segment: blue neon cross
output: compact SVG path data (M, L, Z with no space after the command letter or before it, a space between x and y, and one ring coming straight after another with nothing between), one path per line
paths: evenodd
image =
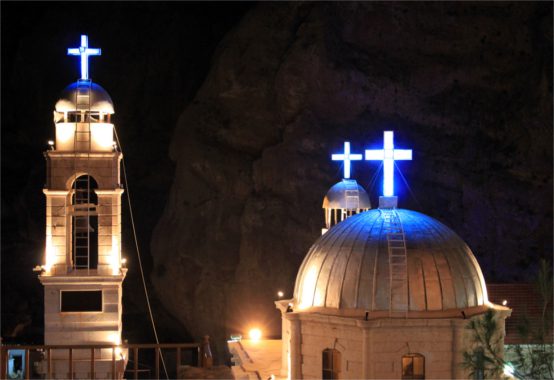
M68 48L67 55L80 56L81 60L81 79L85 80L89 80L88 60L89 56L101 55L101 49L97 48L88 48L88 37L85 35L81 35L81 46L77 48Z
M394 196L394 160L412 160L412 150L402 149L394 149L394 131L384 131L384 145L382 150L365 150L365 160L376 160L383 161L384 169L383 192L383 196Z
M344 154L332 154L332 161L344 161L344 178L346 179L350 178L351 165L351 161L362 160L362 154L350 154L350 143L345 141L344 146Z

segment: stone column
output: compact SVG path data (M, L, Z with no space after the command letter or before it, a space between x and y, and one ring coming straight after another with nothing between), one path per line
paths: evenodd
M460 379L467 378L467 375L464 370L462 366L463 352L465 348L464 339L464 332L465 324L468 323L468 320L455 319L451 320L452 324L452 352L451 369L452 379Z
M357 320L357 326L361 329L362 337L362 379L369 379L373 378L372 368L371 363L373 354L372 349L372 331L370 322L367 321Z
M302 363L301 340L301 321L298 314L294 313L287 313L285 315L289 322L290 331L289 350L290 361L289 374L288 378L294 380L298 379L302 379Z
M362 378L367 379L373 378L371 362L373 353L372 350L372 338L371 340L372 330L367 326L363 328L363 344L362 351L363 355L362 362Z
M55 190L43 189L43 191L46 196L46 230L45 255L50 257L45 257L44 265L51 265L51 273L66 273L71 260L69 256L70 252L66 226L67 222L67 212L66 203L68 192L64 190L60 191Z
M280 375L284 377L288 376L289 364L288 366L289 358L290 336L290 322L285 316L288 306L293 300L292 299L288 300L283 300L275 301L276 308L281 312L282 330L281 336L282 342L282 361Z
M97 209L98 217L98 272L101 274L113 274L113 266L120 267L121 237L121 199L122 189L117 189L113 190L95 190L98 197L98 205Z

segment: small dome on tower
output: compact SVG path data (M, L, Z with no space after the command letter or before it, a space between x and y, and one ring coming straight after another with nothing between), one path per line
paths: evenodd
M86 102L86 109L95 112L101 112L105 114L114 114L113 102L110 96L106 90L98 84L91 82L80 80L71 84L64 89L60 98L55 105L55 110L61 113L75 111L82 108L78 106L82 89L87 89L87 94L90 83L90 101L86 96L83 98Z
M354 180L350 179L344 179L331 187L328 191L323 201L323 208L330 209L370 209L371 207L370 201L367 193L363 187ZM353 195L357 191L356 195L358 198L355 204L351 203L348 197Z
M484 306L488 301L484 278L478 263L470 249L456 233L435 219L417 212L403 209L390 210L374 209L353 216L337 224L315 242L303 262L297 276L294 293L295 311L315 309L319 313L385 313L398 312L417 318L429 312L460 316L460 311Z
M321 229L324 234L329 228L351 216L364 211L369 210L371 206L368 195L364 188L358 184L356 180L352 179L344 179L329 189L323 201L323 206L325 217L325 228Z

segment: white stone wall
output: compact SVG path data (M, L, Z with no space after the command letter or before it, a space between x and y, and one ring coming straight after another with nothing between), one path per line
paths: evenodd
M85 174L89 174L97 181L99 189L114 189L119 188L120 178L119 163L122 157L121 153L117 152L103 153L66 153L55 151L47 151L46 156L48 163L49 174L47 180L47 188L51 190L68 190L71 186L76 174L79 176Z
M471 344L465 327L469 320L458 318L401 319L387 318L366 321L355 318L346 318L310 313L283 314L284 319L298 321L300 326L301 356L299 361L302 379L322 378L322 351L328 348L333 348L341 352L341 365L340 378L349 379L401 379L402 356L411 353L417 353L425 356L425 379L467 378L467 372L461 365L463 358L462 354ZM283 343L287 345L288 330L283 335ZM504 318L500 318L499 326L502 330ZM293 357L290 362L295 362Z
M98 221L98 272L110 274L115 254L115 261L119 266L121 247L121 195L122 191L118 189L115 191L96 191L98 198L98 205L97 209Z
M358 379L362 377L362 336L360 328L353 323L347 324L340 324L334 319L330 319L326 321L312 321L301 319L301 336L302 342L301 346L302 358L301 362L302 370L302 377L306 379L313 378L321 378L322 374L322 351L328 348L337 350L341 352L341 367L340 378L349 379Z
M371 328L370 351L371 355L370 374L372 378L391 379L401 379L401 360L403 355L410 353L417 353L425 356L425 378L430 379L441 379L452 378L453 346L453 328L449 320L384 320L378 325Z
M87 283L86 279L83 279L83 284L73 282L65 284L61 283L51 284L45 284L44 296L45 304L44 316L45 330L45 344L49 345L88 344L110 344L119 343L122 329L122 313L121 306L122 292L121 282L105 284L100 283L96 284ZM61 312L60 294L61 290L103 290L103 312Z
M46 247L47 255L50 256L45 264L52 266L52 272L64 273L67 269L66 265L68 252L66 248L68 244L67 239L67 227L68 219L66 215L66 209L67 191L54 191L44 190L46 197Z
M87 135L90 130L90 149L93 151L111 151L113 139L113 124L109 123L77 123L61 122L56 124L56 150L59 151L71 152L75 150L80 151L85 151L89 149L89 141L75 141L75 131L77 130L80 136L78 139L83 140Z
M87 174L92 176L97 181L98 187L96 193L98 197L98 204L94 213L98 218L98 274L112 274L114 267L119 267L121 247L121 196L123 191L120 187L120 172L119 168L122 155L118 152L85 154L81 153L67 153L56 151L47 151L46 155L48 166L47 187L44 191L46 198L46 265L51 267L51 274L65 274L71 266L71 217L70 213L71 199L70 188L76 176Z

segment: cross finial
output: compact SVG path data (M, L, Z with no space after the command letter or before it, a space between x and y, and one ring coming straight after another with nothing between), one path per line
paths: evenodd
M81 35L81 46L77 48L68 48L67 55L80 56L81 62L81 80L89 80L88 60L89 56L101 55L101 49L97 48L88 48L88 35Z
M394 131L384 131L384 142L383 149L377 150L365 150L365 160L378 160L383 161L384 169L383 192L383 196L388 197L394 197L394 160L412 160L412 150L402 149L394 149Z
M344 146L344 154L332 154L332 161L344 161L344 179L350 178L351 165L351 161L362 160L362 154L350 154L350 143L345 141Z

